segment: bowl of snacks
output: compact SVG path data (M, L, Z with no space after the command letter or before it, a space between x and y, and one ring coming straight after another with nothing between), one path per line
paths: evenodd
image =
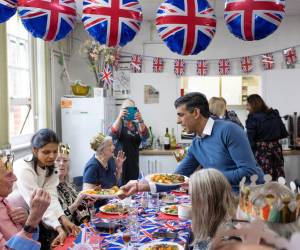
M77 83L71 85L72 92L74 95L81 96L87 96L89 92L90 87L87 85L83 84L79 82L75 82Z

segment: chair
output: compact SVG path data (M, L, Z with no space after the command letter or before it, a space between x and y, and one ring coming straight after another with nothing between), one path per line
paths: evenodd
M76 191L79 192L82 190L83 186L83 176L78 176L73 178L73 183L76 187Z

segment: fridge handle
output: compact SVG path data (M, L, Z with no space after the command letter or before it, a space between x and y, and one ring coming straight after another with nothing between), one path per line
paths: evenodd
M150 174L150 160L148 160L147 170L147 174Z
M157 160L155 160L155 169L154 170L156 174L157 172Z

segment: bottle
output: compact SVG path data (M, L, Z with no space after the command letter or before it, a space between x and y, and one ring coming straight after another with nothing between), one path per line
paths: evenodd
M170 141L170 145L171 149L176 149L177 145L176 138L174 132L174 128L172 128L172 132Z
M147 140L147 148L152 149L153 147L153 135L151 125L149 128L149 136Z
M164 148L165 150L169 150L170 148L170 136L168 132L168 128L166 128L166 132L164 136Z

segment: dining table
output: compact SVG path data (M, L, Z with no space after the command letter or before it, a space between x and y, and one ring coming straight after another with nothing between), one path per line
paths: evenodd
M164 213L160 210L168 204L164 204L160 199L159 207L152 207L149 201L149 206L143 208L141 200L142 193L132 196L130 203L133 204L135 212L134 222L139 228L137 235L134 242L132 240L129 244L129 248L127 248L122 236L123 236L125 230L128 230L131 215L112 214L99 211L90 222L81 225L81 232L75 237L70 235L65 241L63 246L56 247L55 250L69 250L76 249L76 245L88 245L92 249L109 249L113 250L126 249L140 249L141 246L151 242L162 242L166 243L170 242L174 242L184 247L190 237L191 220L187 219L181 219L176 215L172 215ZM115 233L103 232L97 230L96 225L102 222L107 223L113 223L119 225L120 227ZM176 205L183 204L190 204L190 197L185 194L175 192L174 195L176 196L175 201ZM120 202L120 200L112 199L110 203ZM172 237L168 236L167 232L171 233Z

